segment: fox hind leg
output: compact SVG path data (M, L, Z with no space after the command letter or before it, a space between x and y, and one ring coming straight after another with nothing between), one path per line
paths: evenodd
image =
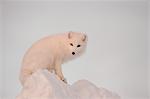
M20 74L20 81L23 86L25 82L28 77L32 75L32 72L28 70L22 70Z

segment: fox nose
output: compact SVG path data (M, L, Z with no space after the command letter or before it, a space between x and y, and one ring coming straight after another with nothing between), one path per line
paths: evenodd
M75 52L72 52L72 55L75 55Z

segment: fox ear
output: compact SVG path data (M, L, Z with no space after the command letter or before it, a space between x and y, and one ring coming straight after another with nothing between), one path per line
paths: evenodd
M82 41L85 41L83 42L87 41L87 35L84 34Z
M72 36L72 33L74 32L70 31L69 31L68 36L69 40Z

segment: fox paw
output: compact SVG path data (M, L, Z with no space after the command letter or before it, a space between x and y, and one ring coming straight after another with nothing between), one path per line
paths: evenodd
M67 81L65 77L62 81L67 84Z

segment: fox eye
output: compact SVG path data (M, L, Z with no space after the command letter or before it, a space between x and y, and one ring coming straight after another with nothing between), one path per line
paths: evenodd
M77 45L77 47L80 47L82 45Z
M72 45L74 44L70 43L71 46L74 46Z

